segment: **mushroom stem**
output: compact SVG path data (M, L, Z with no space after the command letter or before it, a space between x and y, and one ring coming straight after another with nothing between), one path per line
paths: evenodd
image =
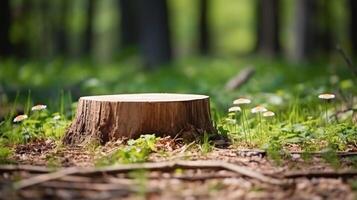
M245 122L245 110L243 107L242 112L241 121L243 129L244 136L246 144L247 143L248 143L247 137L246 126L244 120Z
M325 116L325 126L327 126L328 122L328 101L324 101Z

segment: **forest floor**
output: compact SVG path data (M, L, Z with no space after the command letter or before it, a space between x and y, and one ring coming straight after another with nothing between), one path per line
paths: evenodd
M356 78L343 60L336 55L330 62L295 64L282 60L268 60L264 58L196 58L179 61L173 65L150 73L141 69L137 58L129 58L114 64L90 66L85 63L57 61L41 63L31 62L25 64L13 62L0 63L0 199L223 199L357 199L357 97ZM219 140L214 141L208 133L191 143L177 138L159 138L151 134L135 140L110 142L103 146L92 144L81 146L66 146L62 144L62 138L73 119L79 97L85 95L132 93L145 93L149 91L204 94L211 97L212 119L220 135L231 140L230 146ZM256 71L249 82L233 90L226 90L226 84L248 68ZM240 112L230 112L235 99L244 97L253 101L246 107L245 116ZM259 105L263 106L277 115L262 120L261 116L250 112ZM336 99L325 100L319 97L322 93L333 93ZM32 110L38 106L46 108Z
M156 147L163 151L151 153L147 162L154 163L172 163L167 165L149 167L144 170L136 170L135 163L132 169L122 170L119 165L114 165L114 169L105 172L85 173L87 169L98 169L94 165L98 156L108 155L121 145L121 140L95 149L80 147L69 147L58 145L49 139L16 146L16 151L11 159L16 165L0 165L1 177L0 181L2 192L0 199L122 199L217 199L224 197L226 199L356 199L356 195L353 191L357 173L353 168L353 159L341 155L338 171L318 154L312 156L308 159L303 159L303 155L297 153L279 162L269 159L263 151L245 150L238 150L232 147L220 148L214 148L209 152L204 154L196 149L194 143L186 145L169 138L165 138L156 143ZM236 171L223 168L227 163L242 167L251 171L246 175L240 174ZM174 161L196 161L194 166L171 167ZM281 181L281 184L272 183L255 177L259 175ZM8 187L9 183L20 179L16 189ZM77 166L83 173L65 173ZM209 167L205 160L221 167ZM290 151L295 151L293 145Z

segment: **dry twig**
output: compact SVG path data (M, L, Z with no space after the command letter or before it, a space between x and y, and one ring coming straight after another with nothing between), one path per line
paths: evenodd
M283 177L286 178L352 178L357 176L357 171L353 170L355 171L322 171L324 172L318 171L311 171L303 172L299 171L295 172L291 172L285 173Z
M231 91L237 89L243 85L247 82L248 82L250 78L254 75L255 71L255 69L251 67L247 67L242 70L235 76L226 83L225 88L227 91Z
M256 179L263 182L275 185L286 185L285 181L270 177L258 172L245 167L225 162L212 160L210 161L173 161L153 163L129 164L123 165L119 165L107 167L96 169L83 169L75 167L71 168L67 168L62 170L47 174L43 174L26 179L15 183L15 189L20 189L52 180L58 179L70 175L87 175L102 174L125 173L130 171L139 170L149 170L170 171L176 168L191 169L202 169L223 170L227 170L238 174L244 176Z

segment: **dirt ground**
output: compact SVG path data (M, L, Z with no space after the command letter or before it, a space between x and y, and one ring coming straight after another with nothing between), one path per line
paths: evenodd
M89 175L74 175L62 176L51 180L45 181L16 190L11 187L15 181L28 179L46 173L36 170L8 170L2 166L0 180L1 194L0 199L224 199L317 199L356 199L356 195L351 186L356 177L351 176L321 177L313 177L305 176L289 179L289 185L276 185L263 182L254 178L241 175L225 169L202 169L146 170L138 170L127 173L117 173ZM180 160L212 160L224 163L230 163L248 168L260 174L280 179L287 173L296 172L335 172L331 166L318 156L314 156L308 160L303 160L299 154L283 160L279 164L271 160L259 151L243 151L230 147L221 149L215 148L210 152L204 155L198 151L189 149L187 145L177 144L170 140L166 140L158 143L158 148L168 153L157 152L150 155L149 162L160 162ZM91 150L90 148L57 146L52 140L34 142L26 145L21 145L16 148L16 152L12 159L16 165L46 166L53 169L60 167L80 167L89 168L94 167L95 160L101 155L107 155L118 147L122 142L110 143L98 150ZM353 170L351 158L340 158L339 171Z

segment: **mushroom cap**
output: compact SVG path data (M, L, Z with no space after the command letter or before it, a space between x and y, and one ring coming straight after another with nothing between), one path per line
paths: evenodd
M20 122L28 118L28 116L24 114L25 115L19 115L14 118L13 122Z
M271 117L275 116L275 113L271 111L267 111L263 113L263 117Z
M238 106L234 106L230 108L227 110L230 112L240 112L241 110L242 109Z
M34 111L43 110L47 108L47 105L39 104L34 106L31 108L31 111Z
M246 104L250 104L251 102L251 100L246 98L239 98L235 100L234 100L233 104L237 105Z
M260 106L257 106L251 109L251 112L254 113L262 113L268 111L265 107L258 105Z
M335 95L330 93L326 93L318 95L318 98L323 99L329 100L330 99L334 99L335 97Z

